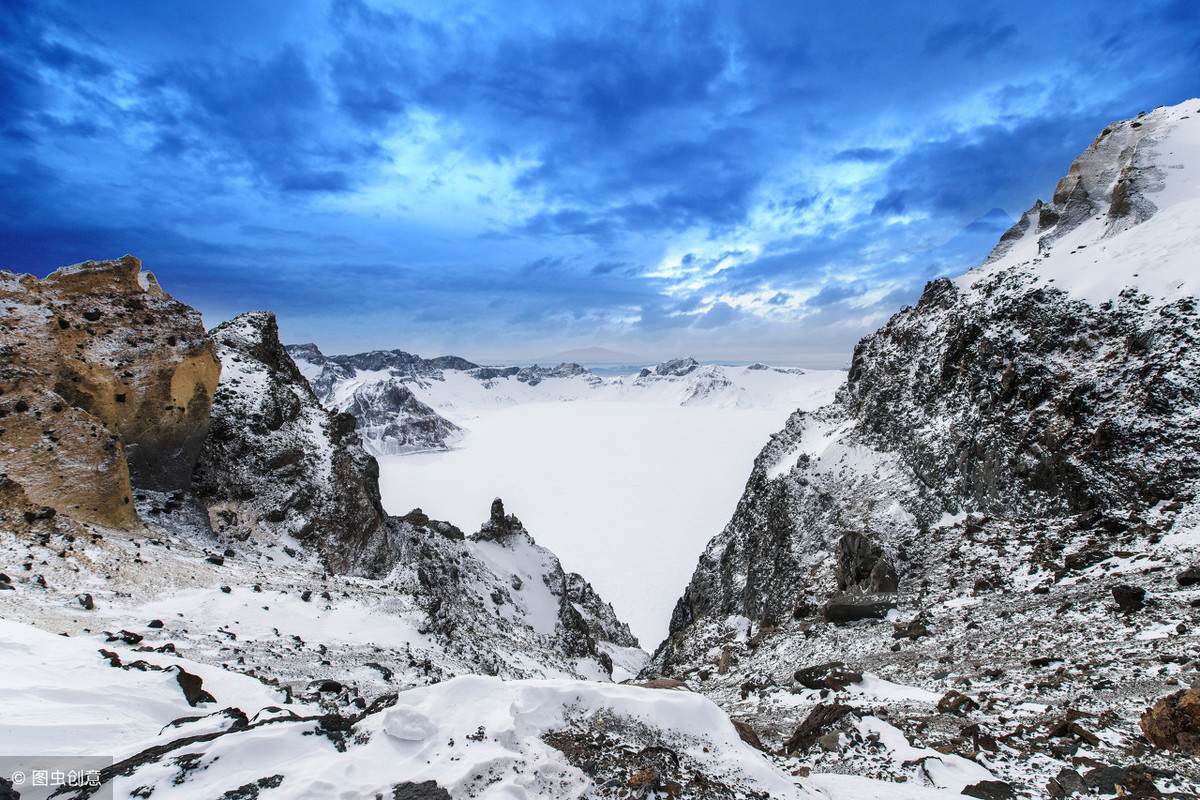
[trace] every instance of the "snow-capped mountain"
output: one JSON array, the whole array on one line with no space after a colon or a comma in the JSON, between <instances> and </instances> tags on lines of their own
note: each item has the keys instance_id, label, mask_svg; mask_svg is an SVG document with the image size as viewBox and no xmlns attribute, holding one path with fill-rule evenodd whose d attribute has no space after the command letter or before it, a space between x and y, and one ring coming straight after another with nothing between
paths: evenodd
<instances>
[{"instance_id":1,"label":"snow-capped mountain","mask_svg":"<svg viewBox=\"0 0 1200 800\"><path fill-rule=\"evenodd\" d=\"M287 347L324 406L353 414L358 420L358 430L369 450L379 456L446 448L457 443L474 418L496 408L526 403L586 400L665 403L688 406L756 408L793 408L808 389L803 370L754 364L744 368L700 363L692 358L676 358L633 374L608 377L598 376L577 363L561 363L555 367L529 366L481 366L451 355L427 360L400 350L326 356L312 343Z\"/></svg>"},{"instance_id":2,"label":"snow-capped mountain","mask_svg":"<svg viewBox=\"0 0 1200 800\"><path fill-rule=\"evenodd\" d=\"M1200 102L1193 101L1109 125L1074 163L1048 203L1038 202L1001 240L985 264L960 277L930 282L919 302L857 345L846 383L833 403L813 413L796 412L761 452L732 521L707 547L671 621L671 635L655 655L656 668L775 729L766 739L819 764L856 762L855 771L907 774L881 726L900 725L908 738L934 748L915 775L922 784L962 787L949 763L964 756L987 768L994 786L976 797L1057 796L1120 784L1194 792L1200 773L1168 752L1143 750L1138 718L1157 698L1195 680L1196 581L1189 577L1199 543L1200 416L1197 285L1200 256Z\"/></svg>"}]
</instances>

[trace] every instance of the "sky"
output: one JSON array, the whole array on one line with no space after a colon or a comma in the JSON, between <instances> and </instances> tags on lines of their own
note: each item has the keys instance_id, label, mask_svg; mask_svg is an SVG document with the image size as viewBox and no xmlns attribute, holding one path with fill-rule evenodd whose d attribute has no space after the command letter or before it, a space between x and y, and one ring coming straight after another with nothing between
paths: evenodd
<instances>
[{"instance_id":1,"label":"sky","mask_svg":"<svg viewBox=\"0 0 1200 800\"><path fill-rule=\"evenodd\" d=\"M572 348L605 347L657 360L676 355L842 367L857 340L917 299L926 281L980 264L1003 230L1039 197L1048 199L1070 162L1108 122L1200 95L1200 4L1193 1L885 2L386 2L380 0L4 2L0 11L0 268L43 275L62 265L133 253L175 297L200 309L208 326L253 309L276 311L285 342L313 341L330 353L396 347L427 356L451 353L480 361L532 360Z\"/></svg>"}]
</instances>

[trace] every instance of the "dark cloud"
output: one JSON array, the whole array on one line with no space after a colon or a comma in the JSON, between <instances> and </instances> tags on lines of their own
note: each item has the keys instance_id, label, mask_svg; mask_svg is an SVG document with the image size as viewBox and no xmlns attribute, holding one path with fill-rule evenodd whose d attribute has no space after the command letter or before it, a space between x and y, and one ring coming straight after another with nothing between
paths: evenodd
<instances>
[{"instance_id":1,"label":"dark cloud","mask_svg":"<svg viewBox=\"0 0 1200 800\"><path fill-rule=\"evenodd\" d=\"M836 161L884 162L892 160L895 156L895 151L891 149L881 148L859 147L840 151L835 156Z\"/></svg>"}]
</instances>

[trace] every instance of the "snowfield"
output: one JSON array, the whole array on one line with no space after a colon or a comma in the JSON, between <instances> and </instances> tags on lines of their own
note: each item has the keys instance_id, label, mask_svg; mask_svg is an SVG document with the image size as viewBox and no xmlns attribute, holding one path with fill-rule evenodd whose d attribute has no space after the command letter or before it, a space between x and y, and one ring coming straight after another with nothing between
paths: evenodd
<instances>
[{"instance_id":1,"label":"snowfield","mask_svg":"<svg viewBox=\"0 0 1200 800\"><path fill-rule=\"evenodd\" d=\"M557 554L566 569L583 573L649 650L665 637L672 609L693 571L698 554L731 517L760 445L796 407L815 408L828 402L845 375L839 371L814 371L795 378L804 388L791 396L798 406L680 406L676 392L659 392L660 402L583 400L474 407L467 434L452 451L380 457L380 487L388 513L403 514L418 506L429 516L469 527L485 516L493 498L500 495L539 543Z\"/></svg>"}]
</instances>

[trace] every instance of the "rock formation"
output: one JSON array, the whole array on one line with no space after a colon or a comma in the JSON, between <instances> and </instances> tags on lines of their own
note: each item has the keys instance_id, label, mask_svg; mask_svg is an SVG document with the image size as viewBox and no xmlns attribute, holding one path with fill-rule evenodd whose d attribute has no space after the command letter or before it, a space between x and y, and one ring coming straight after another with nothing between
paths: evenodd
<instances>
[{"instance_id":1,"label":"rock formation","mask_svg":"<svg viewBox=\"0 0 1200 800\"><path fill-rule=\"evenodd\" d=\"M378 488L378 465L361 447L352 415L329 412L323 408L279 340L275 316L269 312L249 312L210 331L225 369L214 399L211 428L195 473L195 490L208 509L213 532L234 541L294 541L315 550L333 572L379 576L389 571L396 557L389 550Z\"/></svg>"},{"instance_id":2,"label":"rock formation","mask_svg":"<svg viewBox=\"0 0 1200 800\"><path fill-rule=\"evenodd\" d=\"M5 310L0 353L0 413L3 429L4 471L21 485L32 500L82 520L124 527L136 521L130 486L161 490L185 489L208 428L210 407L220 371L214 347L204 331L198 313L168 296L135 257L127 256L115 261L89 262L62 268L43 279L0 272L0 300Z\"/></svg>"}]
</instances>

